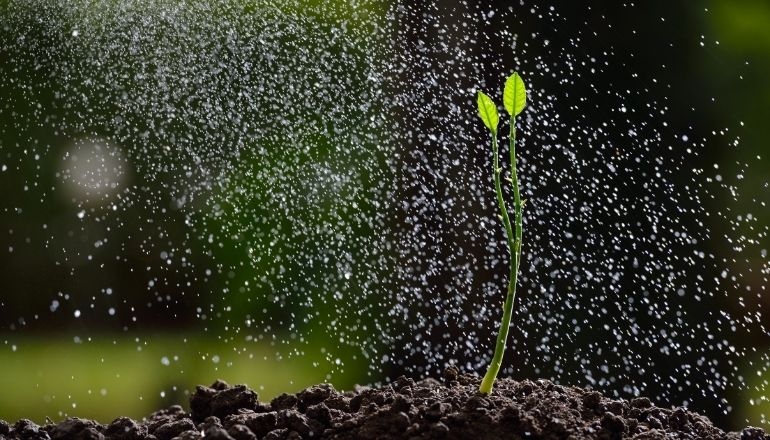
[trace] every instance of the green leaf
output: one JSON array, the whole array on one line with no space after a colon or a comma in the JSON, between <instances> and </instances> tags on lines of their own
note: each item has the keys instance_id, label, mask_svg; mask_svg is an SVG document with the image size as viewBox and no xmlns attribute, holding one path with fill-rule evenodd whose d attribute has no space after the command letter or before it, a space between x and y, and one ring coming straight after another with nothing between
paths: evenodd
<instances>
[{"instance_id":1,"label":"green leaf","mask_svg":"<svg viewBox=\"0 0 770 440\"><path fill-rule=\"evenodd\" d=\"M510 116L513 117L521 113L526 105L526 90L525 85L518 73L514 72L506 81L504 89L503 98L504 107Z\"/></svg>"},{"instance_id":2,"label":"green leaf","mask_svg":"<svg viewBox=\"0 0 770 440\"><path fill-rule=\"evenodd\" d=\"M497 128L499 121L498 111L496 105L492 99L479 90L477 99L479 115L484 124L490 131L493 135L497 135Z\"/></svg>"}]
</instances>

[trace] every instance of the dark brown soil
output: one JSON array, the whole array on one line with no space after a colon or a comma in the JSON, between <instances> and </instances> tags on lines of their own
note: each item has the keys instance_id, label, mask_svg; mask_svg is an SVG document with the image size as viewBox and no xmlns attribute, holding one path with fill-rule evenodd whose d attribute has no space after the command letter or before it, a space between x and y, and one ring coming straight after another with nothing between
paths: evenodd
<instances>
[{"instance_id":1,"label":"dark brown soil","mask_svg":"<svg viewBox=\"0 0 770 440\"><path fill-rule=\"evenodd\" d=\"M382 388L362 388L342 394L327 384L314 386L295 394L284 394L267 403L258 401L257 393L242 385L230 386L220 380L209 387L199 386L191 398L189 414L178 405L156 412L142 422L120 417L108 425L71 417L57 424L38 426L27 420L21 420L12 425L0 421L0 439L113 439L128 440L151 439L163 440L180 439L250 440L259 439L620 439L717 439L770 440L762 429L749 427L740 432L727 433L713 426L707 418L681 408L669 409L655 407L648 398L636 398L629 401L609 399L594 391L556 385L548 381L526 381L499 380L492 395L485 398L477 393L478 377L458 374L456 369L447 369L441 382L430 379L418 382L403 377Z\"/></svg>"}]
</instances>

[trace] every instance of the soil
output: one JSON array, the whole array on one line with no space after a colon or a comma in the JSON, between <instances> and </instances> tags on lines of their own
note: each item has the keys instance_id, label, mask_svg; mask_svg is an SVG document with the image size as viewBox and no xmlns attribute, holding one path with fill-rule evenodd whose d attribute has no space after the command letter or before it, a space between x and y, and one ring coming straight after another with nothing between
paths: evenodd
<instances>
[{"instance_id":1,"label":"soil","mask_svg":"<svg viewBox=\"0 0 770 440\"><path fill-rule=\"evenodd\" d=\"M339 392L327 384L313 386L295 394L284 394L268 402L260 402L256 392L243 385L230 386L219 380L210 387L198 386L190 401L190 413L177 405L154 413L140 422L122 416L107 425L79 418L67 418L59 423L39 426L24 418L11 425L0 420L0 439L105 439L128 440L151 439L163 440L212 439L218 440L293 439L610 439L715 439L770 440L762 429L749 427L740 432L724 432L716 427L705 417L681 408L668 409L655 407L648 398L612 400L595 391L557 385L545 380L526 381L498 380L491 396L480 396L477 391L479 377L459 374L456 369L451 368L445 371L441 381L430 379L417 382L403 377L381 388L359 388L351 392Z\"/></svg>"}]
</instances>

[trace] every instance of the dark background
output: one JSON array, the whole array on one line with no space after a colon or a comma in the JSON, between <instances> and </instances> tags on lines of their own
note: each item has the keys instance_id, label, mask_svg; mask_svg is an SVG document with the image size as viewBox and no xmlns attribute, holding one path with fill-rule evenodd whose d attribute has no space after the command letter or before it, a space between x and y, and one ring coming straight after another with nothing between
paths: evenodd
<instances>
[{"instance_id":1,"label":"dark background","mask_svg":"<svg viewBox=\"0 0 770 440\"><path fill-rule=\"evenodd\" d=\"M407 90L403 113L420 126L409 139L415 147L404 155L407 170L402 198L414 200L426 192L445 202L454 193L446 187L458 172L466 177L488 172L488 151L467 152L466 133L441 139L451 147L431 156L428 132L443 136L447 127L475 106L472 93L458 96L444 91L483 89L498 101L507 72L518 68L529 81L530 94L544 90L555 99L546 104L562 119L545 128L542 120L519 123L525 197L534 201L525 213L525 262L506 366L515 378L550 377L565 383L586 384L586 372L602 368L611 381L592 384L622 397L641 389L665 405L685 405L708 414L719 425L736 429L747 422L734 412L738 401L761 403L766 374L768 340L762 311L767 283L767 177L770 167L765 151L764 115L768 115L768 92L761 79L768 68L767 7L756 2L691 4L650 1L632 6L615 2L559 3L551 15L548 5L523 5L516 14L500 14L510 4L498 1L498 14L489 20L473 19L486 8L445 2L412 4L406 15L420 18L401 28L410 54L405 58L419 60L403 79ZM482 291L489 280L495 280L501 293L507 262L499 260L475 267L477 276L467 275L451 262L484 261L490 250L485 241L462 229L469 215L482 215L495 205L494 193L487 191L459 195L475 214L445 210L445 205L423 201L413 204L406 218L429 227L407 233L410 242L420 244L405 254L435 255L447 263L425 279L405 283L417 293L408 308L423 317L456 301L456 292L469 284ZM460 347L450 345L446 332L474 332L476 325L451 314L446 322L421 321L428 340L415 343L408 332L402 339L406 362L435 373L443 366L430 363L436 350L452 352L445 360L481 371ZM575 168L571 162L595 164L578 179L541 177L528 173L527 166ZM600 271L611 263L624 275L607 287L577 280L581 266ZM572 161L552 162L546 153L530 151L567 140L575 133L565 127L578 128ZM503 230L499 227L483 233L496 236L495 255L505 255ZM698 245L668 235L660 231L690 230ZM607 209L594 209L587 215L574 207L602 208L597 196L614 195ZM683 291L655 279L657 273L670 272ZM472 121L473 138L485 142L487 135L478 121ZM511 40L497 37L507 31L517 33L519 53L511 48ZM463 313L477 316L479 300L468 300ZM526 258L555 261L530 270ZM492 347L493 335L480 330L482 345ZM559 242L562 230L585 240ZM624 172L602 175L605 162ZM445 87L419 87L429 77ZM562 279L550 280L542 273L556 269ZM582 186L594 177L607 187ZM465 165L453 168L442 164L457 158ZM705 257L692 259L693 248L701 249ZM751 212L752 222L735 221ZM747 318L760 323L758 328L742 322ZM627 115L617 115L621 104L629 109ZM566 204L557 202L563 192L570 198ZM701 170L703 178L694 179L691 170ZM546 105L543 93L534 105ZM590 331L573 332L576 324ZM538 336L553 335L546 343Z\"/></svg>"},{"instance_id":2,"label":"dark background","mask_svg":"<svg viewBox=\"0 0 770 440\"><path fill-rule=\"evenodd\" d=\"M371 136L400 140L398 146L358 157L333 154L334 135L309 137L319 156L286 155L281 136L295 131L267 124L256 129L274 133L267 160L243 156L256 166L306 163L324 158L354 171L370 159L372 178L359 178L363 192L347 198L361 204L353 215L319 208L310 215L320 224L353 225L363 215L379 215L372 197L393 192L396 198L373 223L359 225L345 238L362 237L360 246L393 244L393 254L380 257L351 245L360 269L397 273L378 286L376 280L328 281L321 267L310 273L299 260L287 265L288 274L267 283L277 291L294 292L330 285L359 301L349 308L369 310L376 320L394 321L390 306L404 314L405 323L385 324L380 350L390 355L378 377L379 363L361 359L356 347L336 346L333 350L351 366L336 384L386 380L402 374L435 375L449 362L479 372L487 357L483 348L466 349L464 341L490 347L498 311L481 309L507 272L504 246L502 231L495 223L493 193L466 184L487 188L487 137L475 116L474 90L481 87L497 99L507 72L520 68L530 88L533 121L522 121L522 176L529 199L527 239L532 265L523 269L520 298L521 335L512 330L514 352L506 356L506 372L517 378L546 377L627 397L636 391L626 385L635 382L662 405L688 405L709 415L720 426L733 429L762 421L762 407L745 404L766 391L768 338L766 317L742 326L734 317L752 317L766 305L768 208L766 140L770 110L770 6L763 2L642 2L631 6L616 2L562 2L552 5L491 2L482 7L454 2L401 2L383 33L396 40L390 51L370 55L352 42L335 49L352 57L336 67L350 77L353 96L367 96L365 77L372 57L385 69L382 119ZM42 1L30 7L4 1L0 56L0 165L8 166L0 175L0 336L11 359L22 356L13 347L23 338L37 337L36 342L65 335L123 335L150 340L174 333L190 333L241 349L239 324L250 318L271 324L276 340L294 340L301 334L312 335L300 350L330 344L334 307L315 301L323 317L299 328L292 323L315 306L290 294L279 300L243 291L242 283L276 267L269 256L263 266L249 264L243 242L259 242L276 228L292 229L267 195L247 186L257 196L227 199L234 206L249 206L221 221L212 215L190 227L190 210L173 208L184 192L183 154L151 156L138 135L121 131L113 115L134 115L133 127L151 132L152 145L172 144L172 136L217 132L200 127L212 120L224 128L202 142L234 144L243 121L206 117L158 128L151 123L167 119L165 112L204 111L171 94L152 98L167 107L126 108L113 94L100 95L88 78L108 78L93 66L93 49L70 44L72 28L64 6ZM127 160L136 162L129 198L115 217L110 206L58 196L61 176L56 174L63 150L73 137L94 132L132 141ZM124 20L126 32L112 31L130 41L132 25L143 30L147 51L129 56L111 50L99 69L154 75L152 45L167 47L181 19L191 34L217 33L225 22L245 32L259 11L246 8L220 11L188 6L184 15L147 23L135 9ZM233 64L205 78L213 99L249 89L237 64L259 52L244 36L232 49L225 38L179 51L202 55L179 63L205 63L220 51L233 50ZM574 134L574 158L585 178L605 161L626 172L599 176L602 187L592 189L557 172L538 178L532 169L577 169L565 157L535 151L538 145L567 144ZM624 236L618 222L631 225L649 213L657 229L694 231L707 259L690 260L693 246ZM649 337L684 309L687 315L673 327L688 332L690 350L675 356L669 365L661 349L668 336L613 339L632 322ZM602 269L611 258L627 276L609 287L574 280L576 261L609 279ZM282 241L273 255L323 254L325 236L309 234ZM617 382L586 384L586 371L603 363L602 354L619 347L635 368L609 361L608 371L593 376L619 377ZM662 300L654 275L667 272L666 263L690 292L682 299ZM313 40L286 33L271 42L293 48L287 58L317 49ZM623 149L630 128L653 145L613 156L613 144ZM598 208L597 194L617 193L614 202L628 210L580 212L579 206ZM364 326L367 312L357 312L343 325L353 334L377 333ZM650 263L649 278L631 264L631 252L665 258ZM334 22L328 10L306 24L321 38ZM270 120L259 115L275 109L243 103L242 119ZM629 296L665 308L652 317L643 306L626 304ZM58 63L64 55L82 68L66 76ZM386 300L362 293L377 288L402 294ZM592 239L553 243L565 231ZM691 139L697 154L683 155L682 134ZM732 250L743 235L758 238L739 252ZM726 266L738 281L711 280ZM603 313L596 316L564 306L572 302ZM308 363L329 361L328 355L301 354ZM310 373L295 384L329 379L324 374ZM173 266L157 260L161 251L175 253ZM92 262L93 242L110 238ZM668 376L691 379L687 386L670 385ZM213 247L204 232L222 230ZM633 158L659 162L659 167L639 166ZM754 222L735 222L736 215L753 214ZM580 128L601 127L601 120L611 123L597 134ZM693 181L691 169L704 169L703 180ZM383 20L385 10L370 6L371 14ZM708 335L731 342L716 348ZM631 228L644 235L653 228L650 224ZM594 135L596 150L580 148ZM299 202L289 207L293 214L308 208ZM619 103L630 109L627 117L617 115ZM548 128L542 122L553 114L560 117ZM707 186L716 173L728 180ZM216 169L216 152L204 162ZM720 362L699 365L702 355ZM492 9L500 11L487 20L481 14ZM50 310L53 299L61 303L57 314ZM555 270L559 279L549 281L545 274ZM514 51L508 31L518 35ZM553 334L549 343L533 336ZM575 323L592 331L574 332ZM88 319L72 319L75 309ZM201 211L216 211L203 201ZM552 296L567 289L567 299ZM648 174L659 169L663 180ZM117 294L101 292L109 285Z\"/></svg>"}]
</instances>

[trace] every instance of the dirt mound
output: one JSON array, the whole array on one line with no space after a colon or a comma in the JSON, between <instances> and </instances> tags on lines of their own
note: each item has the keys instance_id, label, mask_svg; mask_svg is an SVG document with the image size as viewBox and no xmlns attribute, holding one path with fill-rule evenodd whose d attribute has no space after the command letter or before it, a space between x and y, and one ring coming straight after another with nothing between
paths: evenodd
<instances>
[{"instance_id":1,"label":"dirt mound","mask_svg":"<svg viewBox=\"0 0 770 440\"><path fill-rule=\"evenodd\" d=\"M477 391L479 377L461 375L454 369L447 369L441 382L431 379L416 382L403 377L382 388L364 388L342 393L327 384L313 386L295 394L282 394L268 403L259 401L257 393L242 385L230 386L219 380L210 387L198 386L190 402L190 414L177 405L157 412L141 422L122 417L107 425L70 417L57 424L38 426L27 420L21 420L12 425L0 421L0 438L27 439L112 439L129 440L152 439L162 440L181 439L253 440L258 439L503 439L711 439L770 440L762 429L749 427L740 432L727 433L713 426L707 418L681 408L669 409L655 407L646 397L627 401L607 399L598 392L557 385L547 381L526 381L499 380L492 395L480 396Z\"/></svg>"}]
</instances>

